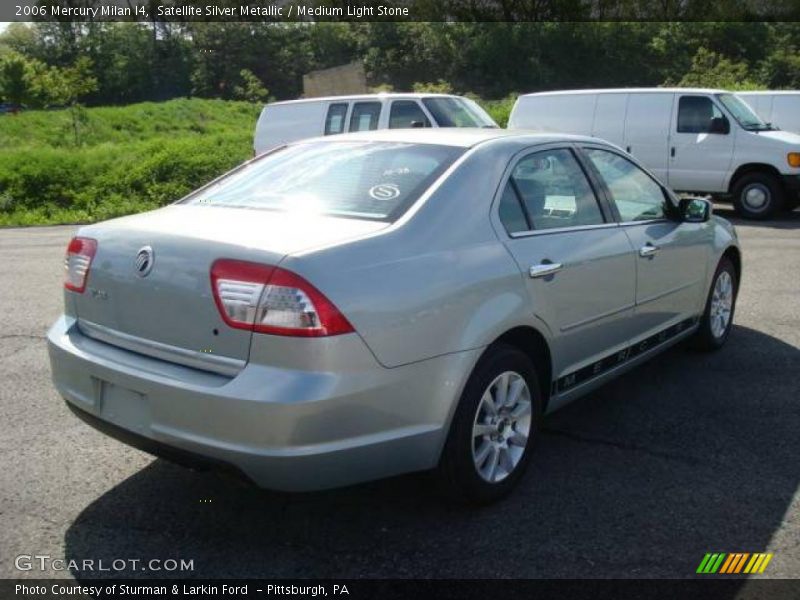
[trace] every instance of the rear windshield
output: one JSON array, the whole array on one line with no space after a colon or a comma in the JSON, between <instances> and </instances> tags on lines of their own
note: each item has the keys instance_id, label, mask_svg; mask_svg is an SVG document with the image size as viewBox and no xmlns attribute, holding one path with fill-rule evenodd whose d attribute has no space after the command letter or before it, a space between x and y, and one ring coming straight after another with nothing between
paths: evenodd
<instances>
[{"instance_id":1,"label":"rear windshield","mask_svg":"<svg viewBox=\"0 0 800 600\"><path fill-rule=\"evenodd\" d=\"M440 127L479 127L496 128L497 124L489 116L477 103L466 98L452 97L427 97L422 99L425 106L433 116Z\"/></svg>"},{"instance_id":2,"label":"rear windshield","mask_svg":"<svg viewBox=\"0 0 800 600\"><path fill-rule=\"evenodd\" d=\"M233 171L219 180L184 199L183 203L262 209L390 221L397 219L465 149L436 145L387 142L310 142L290 146L264 156L247 165Z\"/></svg>"}]
</instances>

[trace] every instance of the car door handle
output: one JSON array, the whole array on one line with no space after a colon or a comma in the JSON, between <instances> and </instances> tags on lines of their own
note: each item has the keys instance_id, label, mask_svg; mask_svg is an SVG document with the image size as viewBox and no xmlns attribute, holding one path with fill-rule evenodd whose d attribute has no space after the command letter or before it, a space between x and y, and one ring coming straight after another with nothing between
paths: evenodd
<instances>
[{"instance_id":1,"label":"car door handle","mask_svg":"<svg viewBox=\"0 0 800 600\"><path fill-rule=\"evenodd\" d=\"M531 278L538 278L547 276L555 273L562 269L562 263L542 263L540 264L531 266L529 270L529 274Z\"/></svg>"},{"instance_id":2,"label":"car door handle","mask_svg":"<svg viewBox=\"0 0 800 600\"><path fill-rule=\"evenodd\" d=\"M655 255L660 249L659 247L648 242L640 248L639 253L640 257L650 257Z\"/></svg>"}]
</instances>

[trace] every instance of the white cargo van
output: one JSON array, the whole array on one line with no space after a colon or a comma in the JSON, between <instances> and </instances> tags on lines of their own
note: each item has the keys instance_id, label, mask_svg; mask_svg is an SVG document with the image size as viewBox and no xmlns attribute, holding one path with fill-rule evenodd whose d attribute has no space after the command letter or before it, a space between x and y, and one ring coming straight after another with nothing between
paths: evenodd
<instances>
[{"instance_id":1,"label":"white cargo van","mask_svg":"<svg viewBox=\"0 0 800 600\"><path fill-rule=\"evenodd\" d=\"M254 150L256 155L276 147L299 139L357 131L392 128L435 127L499 127L477 103L466 97L441 94L418 94L380 93L376 94L314 98L270 103L263 108L256 126L254 144Z\"/></svg>"},{"instance_id":2,"label":"white cargo van","mask_svg":"<svg viewBox=\"0 0 800 600\"><path fill-rule=\"evenodd\" d=\"M758 91L756 92L737 92L737 95L745 100L765 122L770 123L782 130L800 133L800 91Z\"/></svg>"},{"instance_id":3,"label":"white cargo van","mask_svg":"<svg viewBox=\"0 0 800 600\"><path fill-rule=\"evenodd\" d=\"M794 209L800 196L800 135L775 129L759 118L746 103L734 94L723 90L678 88L646 88L642 89L607 89L537 93L520 96L513 107L508 127L590 135L611 141L639 159L676 191L731 196L738 213L749 218L767 218L783 208Z\"/></svg>"}]
</instances>

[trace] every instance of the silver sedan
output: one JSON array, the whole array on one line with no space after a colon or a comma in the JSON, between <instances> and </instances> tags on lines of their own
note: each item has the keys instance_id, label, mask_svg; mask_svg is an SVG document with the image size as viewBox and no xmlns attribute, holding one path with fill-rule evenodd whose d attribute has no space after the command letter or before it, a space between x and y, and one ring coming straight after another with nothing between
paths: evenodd
<instances>
[{"instance_id":1,"label":"silver sedan","mask_svg":"<svg viewBox=\"0 0 800 600\"><path fill-rule=\"evenodd\" d=\"M482 503L497 499L512 489L528 465L543 416L687 337L704 350L722 347L731 330L742 260L734 228L701 199L678 199L634 159L616 147L593 138L496 130L441 129L368 132L298 142L254 159L166 208L81 228L66 250L65 311L48 333L54 384L77 416L126 443L190 466L227 468L266 488L297 491L327 488L413 471L436 469L447 489L460 498Z\"/></svg>"}]
</instances>

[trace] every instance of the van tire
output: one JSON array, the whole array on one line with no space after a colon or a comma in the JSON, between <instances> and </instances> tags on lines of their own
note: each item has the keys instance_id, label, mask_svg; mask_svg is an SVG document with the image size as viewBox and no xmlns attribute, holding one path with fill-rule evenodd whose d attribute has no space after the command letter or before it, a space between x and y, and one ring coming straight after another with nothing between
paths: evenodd
<instances>
[{"instance_id":1,"label":"van tire","mask_svg":"<svg viewBox=\"0 0 800 600\"><path fill-rule=\"evenodd\" d=\"M455 502L464 504L485 505L501 499L513 489L525 472L536 444L543 413L542 394L536 370L529 356L518 348L504 343L489 348L474 369L459 400L437 470L437 479L446 497ZM528 415L527 432L521 454L511 455L521 447L517 433L525 429L520 420L514 420L515 409L511 392L506 392L510 402L503 411L496 411L499 435L476 435L475 428L489 423L492 413L483 413L484 397L488 393L493 401L497 399L492 386L501 378L509 374L524 381L528 389L516 395L522 405L527 398L531 402L524 413ZM496 454L499 458L493 462L497 465L513 461L513 466L506 471L500 467L500 480L488 481L485 473L479 473L480 465L490 463ZM485 445L491 446L486 463L482 463L478 456ZM506 446L498 449L495 444ZM496 473L497 466L490 473ZM513 389L512 384L505 389Z\"/></svg>"},{"instance_id":2,"label":"van tire","mask_svg":"<svg viewBox=\"0 0 800 600\"><path fill-rule=\"evenodd\" d=\"M773 216L783 208L785 197L785 193L780 181L773 174L762 172L752 172L744 175L737 179L732 189L733 203L738 214L745 218L759 220L767 219Z\"/></svg>"}]
</instances>

